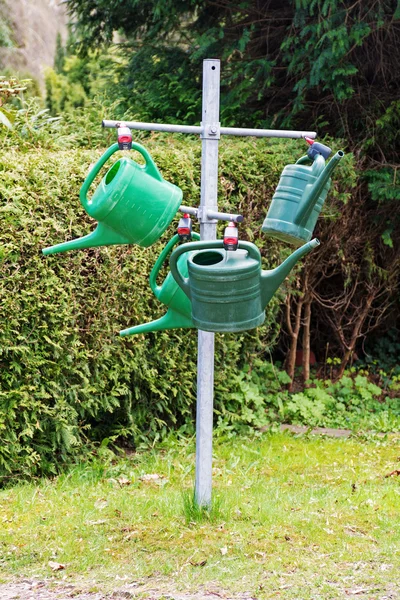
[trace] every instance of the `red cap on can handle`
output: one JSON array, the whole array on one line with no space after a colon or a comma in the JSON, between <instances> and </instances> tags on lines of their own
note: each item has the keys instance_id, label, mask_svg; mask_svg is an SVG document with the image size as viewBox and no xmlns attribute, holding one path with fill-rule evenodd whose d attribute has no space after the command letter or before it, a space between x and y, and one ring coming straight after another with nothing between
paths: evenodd
<instances>
[{"instance_id":1,"label":"red cap on can handle","mask_svg":"<svg viewBox=\"0 0 400 600\"><path fill-rule=\"evenodd\" d=\"M117 132L118 143L120 150L130 150L132 147L132 135L131 131L124 123L120 123L118 127Z\"/></svg>"}]
</instances>

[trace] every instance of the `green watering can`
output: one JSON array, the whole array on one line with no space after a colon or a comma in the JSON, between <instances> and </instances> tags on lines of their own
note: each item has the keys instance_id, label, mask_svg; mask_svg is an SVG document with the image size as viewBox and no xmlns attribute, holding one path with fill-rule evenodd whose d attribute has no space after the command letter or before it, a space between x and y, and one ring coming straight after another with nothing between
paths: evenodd
<instances>
[{"instance_id":1,"label":"green watering can","mask_svg":"<svg viewBox=\"0 0 400 600\"><path fill-rule=\"evenodd\" d=\"M311 239L315 225L331 185L330 175L344 155L343 151L338 151L327 164L323 155L317 151L313 154L314 160L307 155L301 158L293 165L288 165L284 168L281 177L262 227L262 231L271 236L298 246ZM319 146L328 150L325 156L330 154L330 149L320 143L314 143L313 146ZM307 163L313 160L311 166Z\"/></svg>"},{"instance_id":2,"label":"green watering can","mask_svg":"<svg viewBox=\"0 0 400 600\"><path fill-rule=\"evenodd\" d=\"M87 213L99 222L97 227L90 235L43 249L43 254L48 255L78 249L117 244L137 244L143 247L148 247L158 240L171 222L181 204L182 192L180 188L164 180L151 156L143 146L134 142L131 147L142 154L146 162L143 166L128 158L122 158L113 164L101 181L90 200L87 196L88 190L100 170L112 154L119 150L118 144L113 144L94 165L80 190L80 200Z\"/></svg>"},{"instance_id":3,"label":"green watering can","mask_svg":"<svg viewBox=\"0 0 400 600\"><path fill-rule=\"evenodd\" d=\"M174 235L164 248L154 265L149 277L150 286L156 298L169 307L167 313L162 317L154 321L125 329L120 332L121 337L136 334L175 328L190 328L194 326L191 319L191 302L175 281L170 271L161 286L157 285L156 280L166 258L169 253L172 249L180 240L179 235ZM188 269L187 264L188 256L181 256L177 263L177 267L180 273L186 277L188 273ZM199 240L200 236L196 233L192 233L192 237Z\"/></svg>"},{"instance_id":4,"label":"green watering can","mask_svg":"<svg viewBox=\"0 0 400 600\"><path fill-rule=\"evenodd\" d=\"M191 317L192 326L205 331L218 332L238 332L255 328L265 321L265 308L283 281L300 258L319 245L319 241L314 239L298 249L278 267L273 270L261 270L261 254L256 246L249 242L239 242L237 251L226 251L223 247L223 241L207 241L184 244L173 251L170 260L171 273L182 290L191 301L192 309ZM183 253L192 252L187 261L188 278L182 274L178 265Z\"/></svg>"}]
</instances>

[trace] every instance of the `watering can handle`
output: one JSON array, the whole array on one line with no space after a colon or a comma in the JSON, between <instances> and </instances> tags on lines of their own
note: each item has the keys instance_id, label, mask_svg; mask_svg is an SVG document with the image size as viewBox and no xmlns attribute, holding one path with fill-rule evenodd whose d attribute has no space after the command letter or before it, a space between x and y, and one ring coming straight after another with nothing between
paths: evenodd
<instances>
[{"instance_id":1,"label":"watering can handle","mask_svg":"<svg viewBox=\"0 0 400 600\"><path fill-rule=\"evenodd\" d=\"M178 259L183 253L191 251L207 249L224 249L223 240L214 240L208 241L204 240L199 242L184 244L174 250L170 258L170 267L172 275L177 283L188 297L190 298L190 290L189 279L182 276L177 267L177 263ZM250 242L243 241L239 241L238 248L246 250L250 256L261 263L261 255L259 250L255 245Z\"/></svg>"},{"instance_id":2,"label":"watering can handle","mask_svg":"<svg viewBox=\"0 0 400 600\"><path fill-rule=\"evenodd\" d=\"M180 239L178 234L175 234L169 241L163 249L156 261L152 269L150 274L149 279L150 286L155 296L158 298L160 293L162 289L162 286L158 286L156 282L159 272L167 256L174 246L178 243ZM200 240L200 235L194 231L192 235L194 239Z\"/></svg>"},{"instance_id":3,"label":"watering can handle","mask_svg":"<svg viewBox=\"0 0 400 600\"><path fill-rule=\"evenodd\" d=\"M304 164L312 162L312 160L306 155L297 160L295 164Z\"/></svg>"},{"instance_id":4,"label":"watering can handle","mask_svg":"<svg viewBox=\"0 0 400 600\"><path fill-rule=\"evenodd\" d=\"M95 164L89 173L80 190L80 200L85 209L89 202L87 195L89 189L95 178L108 159L116 152L120 149L117 142L109 147ZM160 181L163 181L162 176L148 151L140 144L133 142L132 145L132 149L138 151L145 158L146 164L140 168L144 170L147 174Z\"/></svg>"},{"instance_id":5,"label":"watering can handle","mask_svg":"<svg viewBox=\"0 0 400 600\"><path fill-rule=\"evenodd\" d=\"M320 154L317 154L314 159L312 159L306 155L297 160L296 164L300 164L300 165L304 164L311 163L312 167L312 174L316 176L317 176L322 172L325 167L326 162L324 157Z\"/></svg>"}]
</instances>

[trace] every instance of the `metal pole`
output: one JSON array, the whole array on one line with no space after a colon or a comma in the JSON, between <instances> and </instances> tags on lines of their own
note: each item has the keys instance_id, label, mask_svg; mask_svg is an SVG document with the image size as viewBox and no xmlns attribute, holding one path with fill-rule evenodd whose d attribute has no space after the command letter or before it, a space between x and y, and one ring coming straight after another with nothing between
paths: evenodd
<instances>
[{"instance_id":1,"label":"metal pole","mask_svg":"<svg viewBox=\"0 0 400 600\"><path fill-rule=\"evenodd\" d=\"M216 223L208 218L205 208L217 209L218 166L219 118L220 70L220 61L215 59L208 59L203 61L202 131L201 188L201 196L200 207L203 208L200 229L201 239L208 240L216 240ZM213 398L214 372L214 333L198 330L198 354L196 432L196 456L195 501L199 507L211 507L212 471Z\"/></svg>"}]
</instances>

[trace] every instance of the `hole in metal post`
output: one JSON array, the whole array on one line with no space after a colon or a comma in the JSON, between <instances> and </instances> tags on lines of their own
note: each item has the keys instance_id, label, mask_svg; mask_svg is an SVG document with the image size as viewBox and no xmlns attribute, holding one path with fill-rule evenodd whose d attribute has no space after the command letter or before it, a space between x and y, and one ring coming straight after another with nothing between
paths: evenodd
<instances>
[{"instance_id":1,"label":"hole in metal post","mask_svg":"<svg viewBox=\"0 0 400 600\"><path fill-rule=\"evenodd\" d=\"M213 69L211 70L215 70L216 67L214 66L210 67Z\"/></svg>"}]
</instances>

